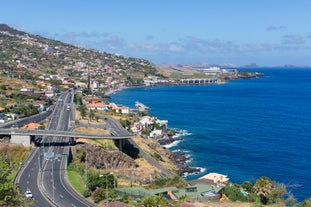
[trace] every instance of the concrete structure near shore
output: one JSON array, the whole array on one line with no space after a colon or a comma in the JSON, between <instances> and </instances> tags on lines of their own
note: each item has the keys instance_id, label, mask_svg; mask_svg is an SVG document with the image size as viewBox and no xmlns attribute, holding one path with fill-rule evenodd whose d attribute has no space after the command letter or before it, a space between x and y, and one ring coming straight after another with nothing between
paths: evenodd
<instances>
[{"instance_id":1,"label":"concrete structure near shore","mask_svg":"<svg viewBox=\"0 0 311 207\"><path fill-rule=\"evenodd\" d=\"M229 180L230 179L226 176L228 175L225 175L217 173L208 173L208 174L203 176L198 179L198 180L202 180L204 179L213 181L216 184L221 185L225 185Z\"/></svg>"},{"instance_id":2,"label":"concrete structure near shore","mask_svg":"<svg viewBox=\"0 0 311 207\"><path fill-rule=\"evenodd\" d=\"M218 83L218 79L216 78L202 79L198 79L192 78L194 79L180 79L180 83L183 84L199 85L210 84L216 84Z\"/></svg>"}]
</instances>

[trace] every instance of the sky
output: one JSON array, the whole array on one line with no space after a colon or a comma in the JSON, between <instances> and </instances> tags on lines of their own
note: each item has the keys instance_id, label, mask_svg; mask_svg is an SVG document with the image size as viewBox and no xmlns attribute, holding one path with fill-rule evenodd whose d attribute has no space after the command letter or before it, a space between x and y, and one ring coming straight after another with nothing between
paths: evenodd
<instances>
[{"instance_id":1,"label":"sky","mask_svg":"<svg viewBox=\"0 0 311 207\"><path fill-rule=\"evenodd\" d=\"M305 0L108 0L1 0L0 23L5 24L19 30L91 49L133 57L146 59L156 64L185 63L235 64L240 65L255 63L260 66L273 66L288 65L311 66L311 0Z\"/></svg>"}]
</instances>

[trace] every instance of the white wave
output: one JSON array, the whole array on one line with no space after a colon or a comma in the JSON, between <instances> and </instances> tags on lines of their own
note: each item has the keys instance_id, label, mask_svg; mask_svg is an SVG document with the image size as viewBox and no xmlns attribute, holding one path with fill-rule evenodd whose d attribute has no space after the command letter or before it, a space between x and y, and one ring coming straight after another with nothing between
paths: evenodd
<instances>
[{"instance_id":1,"label":"white wave","mask_svg":"<svg viewBox=\"0 0 311 207\"><path fill-rule=\"evenodd\" d=\"M191 167L193 168L200 169L199 172L191 173L185 172L183 175L184 179L185 178L192 175L197 175L202 173L206 171L206 168L198 167Z\"/></svg>"},{"instance_id":2,"label":"white wave","mask_svg":"<svg viewBox=\"0 0 311 207\"><path fill-rule=\"evenodd\" d=\"M177 149L176 150L172 150L172 152L182 154L190 154L190 151L189 150Z\"/></svg>"},{"instance_id":3,"label":"white wave","mask_svg":"<svg viewBox=\"0 0 311 207\"><path fill-rule=\"evenodd\" d=\"M202 173L206 171L207 169L206 168L198 167L200 169L200 173Z\"/></svg>"},{"instance_id":4,"label":"white wave","mask_svg":"<svg viewBox=\"0 0 311 207\"><path fill-rule=\"evenodd\" d=\"M180 141L181 143L181 140L177 140L169 144L165 145L162 146L166 148L168 149L178 145L179 143Z\"/></svg>"},{"instance_id":5,"label":"white wave","mask_svg":"<svg viewBox=\"0 0 311 207\"><path fill-rule=\"evenodd\" d=\"M193 133L190 133L186 130L182 129L178 129L174 128L176 129L172 129L176 131L176 133L173 137L177 138L180 137L191 135Z\"/></svg>"}]
</instances>

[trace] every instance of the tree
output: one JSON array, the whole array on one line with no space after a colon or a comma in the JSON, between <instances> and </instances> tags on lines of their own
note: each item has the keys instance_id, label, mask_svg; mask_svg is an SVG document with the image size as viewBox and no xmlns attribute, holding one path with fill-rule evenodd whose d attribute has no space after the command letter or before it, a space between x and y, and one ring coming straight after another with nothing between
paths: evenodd
<instances>
[{"instance_id":1,"label":"tree","mask_svg":"<svg viewBox=\"0 0 311 207\"><path fill-rule=\"evenodd\" d=\"M113 188L115 183L114 176L112 174L106 173L102 175L101 175L97 173L93 173L88 175L88 181L87 186L89 190L93 191L97 188L101 187L102 188Z\"/></svg>"},{"instance_id":2,"label":"tree","mask_svg":"<svg viewBox=\"0 0 311 207\"><path fill-rule=\"evenodd\" d=\"M241 191L239 186L235 185L227 185L229 186L225 186L224 190L224 194L232 201L247 201L247 197L243 195Z\"/></svg>"},{"instance_id":3,"label":"tree","mask_svg":"<svg viewBox=\"0 0 311 207\"><path fill-rule=\"evenodd\" d=\"M9 178L10 173L12 169L11 168L11 163L12 161L7 158L6 157L6 156L1 153L0 154L0 206L27 206L29 205L26 201L22 196L18 189L14 187L13 183Z\"/></svg>"},{"instance_id":4,"label":"tree","mask_svg":"<svg viewBox=\"0 0 311 207\"><path fill-rule=\"evenodd\" d=\"M95 114L93 110L90 110L89 117L90 120L93 120L95 116Z\"/></svg>"},{"instance_id":5,"label":"tree","mask_svg":"<svg viewBox=\"0 0 311 207\"><path fill-rule=\"evenodd\" d=\"M310 207L311 205L311 198L307 199L306 199L302 201L302 202L294 206L297 207Z\"/></svg>"},{"instance_id":6,"label":"tree","mask_svg":"<svg viewBox=\"0 0 311 207\"><path fill-rule=\"evenodd\" d=\"M281 183L277 183L271 190L269 197L269 200L273 203L279 203L284 201L284 197L286 193L287 192L286 187L285 185Z\"/></svg>"},{"instance_id":7,"label":"tree","mask_svg":"<svg viewBox=\"0 0 311 207\"><path fill-rule=\"evenodd\" d=\"M257 179L255 184L254 187L255 192L260 198L262 204L266 205L269 201L269 196L271 192L273 184L273 182L267 177L263 176L258 179Z\"/></svg>"},{"instance_id":8,"label":"tree","mask_svg":"<svg viewBox=\"0 0 311 207\"><path fill-rule=\"evenodd\" d=\"M253 189L254 183L253 181L246 181L242 183L241 187L249 193L255 192L254 191L254 187Z\"/></svg>"},{"instance_id":9,"label":"tree","mask_svg":"<svg viewBox=\"0 0 311 207\"><path fill-rule=\"evenodd\" d=\"M85 106L84 105L80 105L78 109L81 113L82 118L85 118L86 116L86 112L87 110Z\"/></svg>"},{"instance_id":10,"label":"tree","mask_svg":"<svg viewBox=\"0 0 311 207\"><path fill-rule=\"evenodd\" d=\"M169 203L167 199L162 195L157 195L159 196L146 196L142 199L141 204L141 206L146 207L157 207L161 206L164 207L169 206Z\"/></svg>"}]
</instances>

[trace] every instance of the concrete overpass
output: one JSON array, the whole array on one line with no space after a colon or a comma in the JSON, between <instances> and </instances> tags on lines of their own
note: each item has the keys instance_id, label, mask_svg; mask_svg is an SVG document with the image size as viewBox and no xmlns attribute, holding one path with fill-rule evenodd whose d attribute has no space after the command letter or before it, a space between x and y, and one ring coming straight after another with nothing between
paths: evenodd
<instances>
[{"instance_id":1,"label":"concrete overpass","mask_svg":"<svg viewBox=\"0 0 311 207\"><path fill-rule=\"evenodd\" d=\"M117 140L128 139L132 137L130 136L111 136L96 134L90 134L78 133L69 131L49 130L32 130L13 128L8 129L4 128L0 128L0 136L4 137L6 136L10 137L10 142L13 143L21 144L25 146L30 146L31 144L34 140L36 136L44 136L63 137L78 138L97 139L106 139Z\"/></svg>"}]
</instances>

